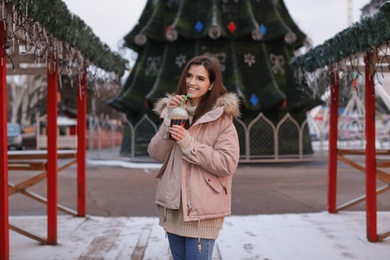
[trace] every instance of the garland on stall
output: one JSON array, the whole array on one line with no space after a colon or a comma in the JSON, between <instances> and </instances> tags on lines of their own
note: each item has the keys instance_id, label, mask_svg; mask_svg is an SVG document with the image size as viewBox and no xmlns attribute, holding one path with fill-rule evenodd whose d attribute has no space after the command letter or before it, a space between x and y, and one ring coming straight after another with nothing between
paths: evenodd
<instances>
[{"instance_id":1,"label":"garland on stall","mask_svg":"<svg viewBox=\"0 0 390 260\"><path fill-rule=\"evenodd\" d=\"M376 14L371 17L364 17L361 21L342 31L337 34L332 38L326 41L322 44L310 50L304 55L293 58L291 61L293 67L300 72L312 72L317 69L325 67L338 62L349 57L354 54L363 52L371 48L381 46L390 40L390 2L385 2Z\"/></svg>"},{"instance_id":2,"label":"garland on stall","mask_svg":"<svg viewBox=\"0 0 390 260\"><path fill-rule=\"evenodd\" d=\"M69 68L75 68L82 69L91 65L96 71L94 75L102 74L101 70L108 72L108 74L114 74L119 77L123 75L126 68L127 60L123 59L119 54L112 52L107 44L102 43L98 37L94 34L91 28L84 23L80 18L69 11L65 3L60 0L0 0L1 6L2 18L7 27L7 37L6 41L10 47L14 48L15 40L17 45L22 38L26 43L26 52L34 56L35 59L40 59L47 58L51 52L56 51L59 55L61 62L65 62Z\"/></svg>"},{"instance_id":3,"label":"garland on stall","mask_svg":"<svg viewBox=\"0 0 390 260\"><path fill-rule=\"evenodd\" d=\"M361 69L363 52L376 49L382 58L377 61L377 66L373 65L378 80L376 84L381 84L380 79L383 75L384 69L390 62L388 59L390 48L390 2L385 2L374 16L363 18L358 22L337 34L332 38L326 41L322 44L308 51L306 54L292 58L290 62L297 78L308 82L316 97L324 97L325 91L329 88L331 67L336 68L341 72L340 85L341 83L340 94L342 98L350 95L353 86L352 82L357 80L358 77L365 73Z\"/></svg>"}]
</instances>

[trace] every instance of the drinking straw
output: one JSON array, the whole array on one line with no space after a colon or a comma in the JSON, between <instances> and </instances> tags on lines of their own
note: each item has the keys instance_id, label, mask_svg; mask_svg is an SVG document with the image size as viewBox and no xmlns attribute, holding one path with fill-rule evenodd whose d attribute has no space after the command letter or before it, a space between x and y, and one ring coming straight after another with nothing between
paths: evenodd
<instances>
[{"instance_id":1,"label":"drinking straw","mask_svg":"<svg viewBox=\"0 0 390 260\"><path fill-rule=\"evenodd\" d=\"M184 97L182 99L181 103L180 108L183 108L184 101L190 96L190 93L188 94ZM180 119L180 115L178 115L178 119Z\"/></svg>"},{"instance_id":2,"label":"drinking straw","mask_svg":"<svg viewBox=\"0 0 390 260\"><path fill-rule=\"evenodd\" d=\"M181 103L180 108L182 108L185 100L191 95L189 94L186 95L186 96L182 98L182 102Z\"/></svg>"}]
</instances>

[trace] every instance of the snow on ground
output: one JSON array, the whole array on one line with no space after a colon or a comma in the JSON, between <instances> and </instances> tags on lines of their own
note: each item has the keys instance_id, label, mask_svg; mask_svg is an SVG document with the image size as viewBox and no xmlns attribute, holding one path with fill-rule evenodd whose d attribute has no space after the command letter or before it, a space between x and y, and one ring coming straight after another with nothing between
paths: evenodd
<instances>
[{"instance_id":1,"label":"snow on ground","mask_svg":"<svg viewBox=\"0 0 390 260\"><path fill-rule=\"evenodd\" d=\"M92 166L115 166L127 168L140 169L157 169L161 168L162 164L158 163L141 163L131 162L123 160L87 160L87 164Z\"/></svg>"},{"instance_id":2,"label":"snow on ground","mask_svg":"<svg viewBox=\"0 0 390 260\"><path fill-rule=\"evenodd\" d=\"M254 259L283 260L361 259L386 260L390 259L390 236L382 242L372 243L366 239L366 212L342 212L337 214L321 213L233 216L226 217L225 223L215 246L213 259L234 260ZM104 217L90 216L86 218L77 218L61 215L58 218L58 246L41 245L36 241L10 230L10 259L18 260L102 259L106 260L117 259L155 259L160 260L171 259L169 250L169 246L163 230L158 224L157 218L151 217ZM47 237L47 227L46 216L26 216L24 217L11 217L9 223L43 237ZM134 163L121 160L114 161L94 160L88 160L86 164L97 166L118 166L130 168L160 168L161 164L151 163ZM385 233L390 231L390 212L377 212L377 225L378 233Z\"/></svg>"},{"instance_id":3,"label":"snow on ground","mask_svg":"<svg viewBox=\"0 0 390 260\"><path fill-rule=\"evenodd\" d=\"M234 216L227 217L225 223L215 246L213 259L239 260L250 259L296 260L347 259L365 259L386 260L390 259L390 237L381 242L371 243L366 240L365 212L344 212L336 214L323 213ZM163 231L155 217L100 217L76 218L69 216L58 216L58 246L40 245L35 241L10 230L10 259L18 260L85 259L156 259L161 260L170 259L168 242ZM46 217L36 216L32 217L10 217L10 223L40 235L46 238ZM378 232L390 231L390 212L378 212Z\"/></svg>"}]
</instances>

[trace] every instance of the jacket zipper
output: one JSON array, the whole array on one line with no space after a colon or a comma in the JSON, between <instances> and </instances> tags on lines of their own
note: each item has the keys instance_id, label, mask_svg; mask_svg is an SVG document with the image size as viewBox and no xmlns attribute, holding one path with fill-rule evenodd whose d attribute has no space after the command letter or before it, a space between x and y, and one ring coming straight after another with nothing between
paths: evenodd
<instances>
[{"instance_id":1,"label":"jacket zipper","mask_svg":"<svg viewBox=\"0 0 390 260\"><path fill-rule=\"evenodd\" d=\"M190 172L191 170L191 166L189 163L186 176L187 194L187 216L189 216L192 209L192 207L191 207L189 202L190 202L188 191L189 189L189 180L188 182Z\"/></svg>"}]
</instances>

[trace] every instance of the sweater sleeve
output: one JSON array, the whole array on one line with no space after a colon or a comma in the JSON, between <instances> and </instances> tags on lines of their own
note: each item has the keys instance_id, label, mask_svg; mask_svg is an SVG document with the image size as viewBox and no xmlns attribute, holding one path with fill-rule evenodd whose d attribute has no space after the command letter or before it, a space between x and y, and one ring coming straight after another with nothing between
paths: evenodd
<instances>
[{"instance_id":1,"label":"sweater sleeve","mask_svg":"<svg viewBox=\"0 0 390 260\"><path fill-rule=\"evenodd\" d=\"M177 143L180 149L185 156L189 159L195 162L197 162L197 158L195 157L191 151L192 149L192 145L194 141L194 138L187 132L186 136L180 141L178 142Z\"/></svg>"},{"instance_id":2,"label":"sweater sleeve","mask_svg":"<svg viewBox=\"0 0 390 260\"><path fill-rule=\"evenodd\" d=\"M170 120L169 118L165 118L158 132L159 135L165 139L168 139L169 138L169 134Z\"/></svg>"}]
</instances>

